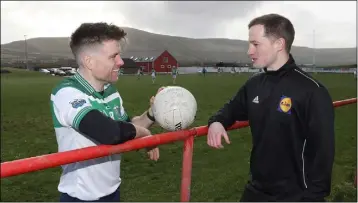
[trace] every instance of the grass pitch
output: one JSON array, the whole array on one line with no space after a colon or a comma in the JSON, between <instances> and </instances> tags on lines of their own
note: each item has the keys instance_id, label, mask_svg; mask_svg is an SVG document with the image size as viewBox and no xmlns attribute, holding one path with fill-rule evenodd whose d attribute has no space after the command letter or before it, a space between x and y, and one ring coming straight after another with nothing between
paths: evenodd
<instances>
[{"instance_id":1,"label":"grass pitch","mask_svg":"<svg viewBox=\"0 0 358 203\"><path fill-rule=\"evenodd\" d=\"M62 79L40 73L9 69L14 73L1 75L1 162L57 152L57 145L52 124L49 104L50 92L54 85ZM191 193L191 201L239 201L248 176L251 139L249 128L228 132L232 143L221 150L215 150L207 146L205 137L196 138L194 148ZM122 183L121 188L121 201L150 201L155 202L180 200L180 188L182 156L182 141L171 144L160 146L161 159L157 162L148 160L144 151L124 153L121 168ZM334 166L332 192L329 201L357 201L357 195L353 183L357 161L357 104L336 108L336 153ZM214 74L204 77L197 75L178 75L177 84L186 88L194 94L198 103L197 119L193 126L206 125L207 119L233 95L250 75L244 74L234 76L227 74L219 76ZM57 187L61 171L60 167L49 169L7 178L1 179L1 201L20 201L59 201ZM137 80L135 76L121 76L117 84L118 89L124 100L124 106L132 116L140 114L148 108L149 99L160 86L172 85L171 77L167 75L159 75L155 84L151 84L151 76L145 76ZM334 101L358 96L356 82L352 75L334 74L317 74L313 76L317 78L329 89ZM163 132L159 127L151 129L153 134Z\"/></svg>"}]
</instances>

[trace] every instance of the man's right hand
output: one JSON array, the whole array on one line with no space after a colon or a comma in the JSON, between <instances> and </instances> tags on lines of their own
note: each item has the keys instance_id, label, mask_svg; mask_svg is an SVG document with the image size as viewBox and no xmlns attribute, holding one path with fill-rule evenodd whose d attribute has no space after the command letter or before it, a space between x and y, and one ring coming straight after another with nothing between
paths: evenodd
<instances>
[{"instance_id":1,"label":"man's right hand","mask_svg":"<svg viewBox=\"0 0 358 203\"><path fill-rule=\"evenodd\" d=\"M138 125L133 124L136 130L136 134L135 138L145 137L146 136L150 136L151 134L151 132L147 129Z\"/></svg>"},{"instance_id":2,"label":"man's right hand","mask_svg":"<svg viewBox=\"0 0 358 203\"><path fill-rule=\"evenodd\" d=\"M157 161L159 158L159 148L156 146L152 147L150 147L146 148L147 152L148 155L151 160ZM147 129L143 127L136 125L134 125L136 129L136 137L134 138L138 138L148 136L152 136L150 131Z\"/></svg>"},{"instance_id":3,"label":"man's right hand","mask_svg":"<svg viewBox=\"0 0 358 203\"><path fill-rule=\"evenodd\" d=\"M226 131L222 124L218 122L214 122L209 126L207 138L207 142L209 146L215 148L220 149L218 148L223 148L223 146L221 143L222 138L223 136L227 144L230 144L230 141Z\"/></svg>"}]
</instances>

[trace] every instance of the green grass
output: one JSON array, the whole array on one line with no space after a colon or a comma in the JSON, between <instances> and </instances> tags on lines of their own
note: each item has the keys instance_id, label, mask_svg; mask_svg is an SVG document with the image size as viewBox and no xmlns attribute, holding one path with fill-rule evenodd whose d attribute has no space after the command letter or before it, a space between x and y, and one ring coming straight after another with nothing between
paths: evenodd
<instances>
[{"instance_id":1,"label":"green grass","mask_svg":"<svg viewBox=\"0 0 358 203\"><path fill-rule=\"evenodd\" d=\"M39 73L9 69L14 73L1 75L1 162L57 152L57 145L52 123L49 104L50 93L53 86L63 78L50 76ZM205 137L198 137L195 141L193 163L191 193L191 201L239 201L248 176L249 158L251 147L251 135L248 128L233 131L229 133L232 143L221 150L214 150L207 146ZM123 181L121 188L122 201L180 201L180 186L183 142L160 146L161 154L160 160L156 163L148 160L143 151L124 153L121 169ZM336 108L336 153L334 166L332 192L329 201L357 201L356 189L352 186L357 162L357 130L357 109L355 104ZM193 126L205 125L209 116L213 114L224 102L232 96L248 77L245 73L237 76L225 75L209 75L205 78L197 75L180 75L177 79L177 84L189 89L196 97L198 104L197 119ZM61 171L59 167L44 170L7 178L1 179L1 201L58 201L59 195L57 187ZM117 86L124 100L125 109L133 115L138 115L148 108L149 98L161 85L172 85L170 76L158 75L157 84L152 85L150 76L143 77L138 81L135 76L122 76L118 82ZM357 93L356 82L352 75L324 74L317 74L316 77L327 86L334 100L356 97ZM159 133L164 131L156 127L151 132Z\"/></svg>"}]
</instances>

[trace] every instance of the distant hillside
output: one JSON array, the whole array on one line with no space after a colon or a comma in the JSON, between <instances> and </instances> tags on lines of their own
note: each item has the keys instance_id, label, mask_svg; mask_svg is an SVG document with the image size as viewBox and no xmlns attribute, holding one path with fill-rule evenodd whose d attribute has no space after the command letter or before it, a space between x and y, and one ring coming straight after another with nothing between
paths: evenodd
<instances>
[{"instance_id":1,"label":"distant hillside","mask_svg":"<svg viewBox=\"0 0 358 203\"><path fill-rule=\"evenodd\" d=\"M215 63L219 61L230 62L242 62L246 63L250 61L246 54L249 42L240 40L220 39L196 39L155 34L131 28L124 28L128 34L128 40L129 44L126 49L123 55L125 57L135 56L137 52L146 52L150 57L153 53L167 49L172 55L178 59L180 65L189 65L200 64L200 62ZM41 58L45 59L53 57L68 58L73 58L69 48L69 38L60 38L39 38L27 39L29 58ZM351 64L356 64L357 58L356 48L344 48L340 49L316 49L316 64L320 66ZM17 41L1 45L1 54L2 60L6 60L14 58L24 58L24 41ZM308 64L312 64L313 60L312 56L313 52L312 48L300 47L293 47L292 53L296 59L297 63Z\"/></svg>"}]
</instances>

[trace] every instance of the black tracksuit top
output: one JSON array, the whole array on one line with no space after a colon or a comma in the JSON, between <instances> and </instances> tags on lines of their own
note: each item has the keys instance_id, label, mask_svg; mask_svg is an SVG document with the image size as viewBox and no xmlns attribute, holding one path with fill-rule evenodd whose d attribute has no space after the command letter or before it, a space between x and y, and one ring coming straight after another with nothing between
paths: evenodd
<instances>
[{"instance_id":1,"label":"black tracksuit top","mask_svg":"<svg viewBox=\"0 0 358 203\"><path fill-rule=\"evenodd\" d=\"M249 185L254 189L268 196L272 200L297 201L301 200L320 201L330 194L332 169L333 165L335 148L334 133L334 109L331 97L325 87L298 67L291 55L285 65L276 71L265 71L252 77L242 86L234 97L209 119L208 124L219 121L226 128L230 127L235 121L249 121L251 129L253 145L250 161L250 178Z\"/></svg>"}]
</instances>

